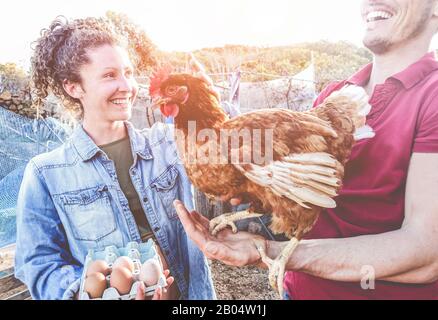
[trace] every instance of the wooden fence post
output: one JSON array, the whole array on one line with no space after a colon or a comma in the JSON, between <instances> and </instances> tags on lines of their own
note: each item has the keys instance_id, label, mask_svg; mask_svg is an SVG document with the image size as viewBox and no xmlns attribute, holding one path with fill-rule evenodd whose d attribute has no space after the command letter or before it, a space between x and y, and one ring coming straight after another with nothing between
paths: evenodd
<instances>
[{"instance_id":1,"label":"wooden fence post","mask_svg":"<svg viewBox=\"0 0 438 320\"><path fill-rule=\"evenodd\" d=\"M201 192L194 188L194 194L195 210L206 217L210 220L224 213L229 213L232 209L230 204L219 201L210 200L206 197L204 193Z\"/></svg>"}]
</instances>

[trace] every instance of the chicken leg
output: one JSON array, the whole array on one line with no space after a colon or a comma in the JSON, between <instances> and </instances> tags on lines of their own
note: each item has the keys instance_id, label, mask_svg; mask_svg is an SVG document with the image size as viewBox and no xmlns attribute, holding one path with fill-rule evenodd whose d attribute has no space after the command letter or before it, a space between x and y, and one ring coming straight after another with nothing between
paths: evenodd
<instances>
[{"instance_id":1,"label":"chicken leg","mask_svg":"<svg viewBox=\"0 0 438 320\"><path fill-rule=\"evenodd\" d=\"M292 238L286 246L275 260L272 259L267 256L265 250L262 246L258 246L257 248L260 254L262 261L268 266L269 270L269 281L271 286L278 291L281 299L283 299L283 295L284 291L283 286L284 277L286 265L290 257L296 248L299 242L298 238Z\"/></svg>"},{"instance_id":2,"label":"chicken leg","mask_svg":"<svg viewBox=\"0 0 438 320\"><path fill-rule=\"evenodd\" d=\"M223 214L215 218L210 221L209 229L210 233L214 236L219 232L229 226L232 228L233 233L237 233L237 228L234 222L237 221L246 219L250 218L254 218L263 216L263 214L254 213L247 210L234 213L229 213Z\"/></svg>"}]
</instances>

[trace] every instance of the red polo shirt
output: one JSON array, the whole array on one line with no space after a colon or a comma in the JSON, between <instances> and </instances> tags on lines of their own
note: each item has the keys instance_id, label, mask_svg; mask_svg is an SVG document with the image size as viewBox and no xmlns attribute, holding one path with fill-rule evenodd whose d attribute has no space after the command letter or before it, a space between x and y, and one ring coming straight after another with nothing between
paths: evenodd
<instances>
[{"instance_id":1,"label":"red polo shirt","mask_svg":"<svg viewBox=\"0 0 438 320\"><path fill-rule=\"evenodd\" d=\"M375 138L360 141L353 147L350 159L346 166L343 186L336 200L338 208L325 210L320 216L314 228L306 235L306 239L345 238L371 234L378 234L400 229L404 219L405 188L410 160L412 153L438 153L438 64L433 53L429 53L420 60L403 71L387 79L385 83L377 86L370 100L373 109L367 118L367 122L376 132ZM292 299L438 299L438 283L424 285L404 284L376 281L374 290L363 290L359 282L351 283L327 280L298 272L287 272L285 279L285 287ZM319 104L332 92L348 83L363 86L368 83L372 68L371 64L366 66L348 80L328 86L317 99L315 106Z\"/></svg>"}]
</instances>

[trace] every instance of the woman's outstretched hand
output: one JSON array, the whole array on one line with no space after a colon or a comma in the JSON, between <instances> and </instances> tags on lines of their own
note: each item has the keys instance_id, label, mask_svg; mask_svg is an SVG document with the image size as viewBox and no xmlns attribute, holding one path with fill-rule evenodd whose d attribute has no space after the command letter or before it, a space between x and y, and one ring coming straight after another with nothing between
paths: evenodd
<instances>
[{"instance_id":1,"label":"woman's outstretched hand","mask_svg":"<svg viewBox=\"0 0 438 320\"><path fill-rule=\"evenodd\" d=\"M266 250L266 242L263 237L246 232L240 232L233 234L231 230L227 229L219 232L217 236L212 236L209 231L209 220L195 211L189 213L181 201L175 199L174 205L180 220L186 232L190 238L208 258L222 261L224 263L233 266L237 266L254 265L259 264L261 259L257 247L261 246Z\"/></svg>"},{"instance_id":2,"label":"woman's outstretched hand","mask_svg":"<svg viewBox=\"0 0 438 320\"><path fill-rule=\"evenodd\" d=\"M135 300L163 300L163 294L165 294L174 281L174 277L170 276L170 271L165 269L164 274L165 278L166 276L166 286L162 288L162 287L158 286L154 293L155 294L151 297L146 297L145 294L145 286L143 282L141 282L140 286L138 286L137 292Z\"/></svg>"}]
</instances>

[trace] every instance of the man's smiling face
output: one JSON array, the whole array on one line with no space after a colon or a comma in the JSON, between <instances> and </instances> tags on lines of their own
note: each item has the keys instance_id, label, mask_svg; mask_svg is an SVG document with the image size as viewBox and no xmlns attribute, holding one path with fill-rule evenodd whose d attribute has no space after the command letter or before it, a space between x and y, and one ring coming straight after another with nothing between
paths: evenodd
<instances>
[{"instance_id":1,"label":"man's smiling face","mask_svg":"<svg viewBox=\"0 0 438 320\"><path fill-rule=\"evenodd\" d=\"M392 48L421 34L427 27L433 15L433 10L437 0L363 0L361 12L363 21L366 25L366 32L363 41L365 46L371 50L374 54L382 54L388 52Z\"/></svg>"}]
</instances>

